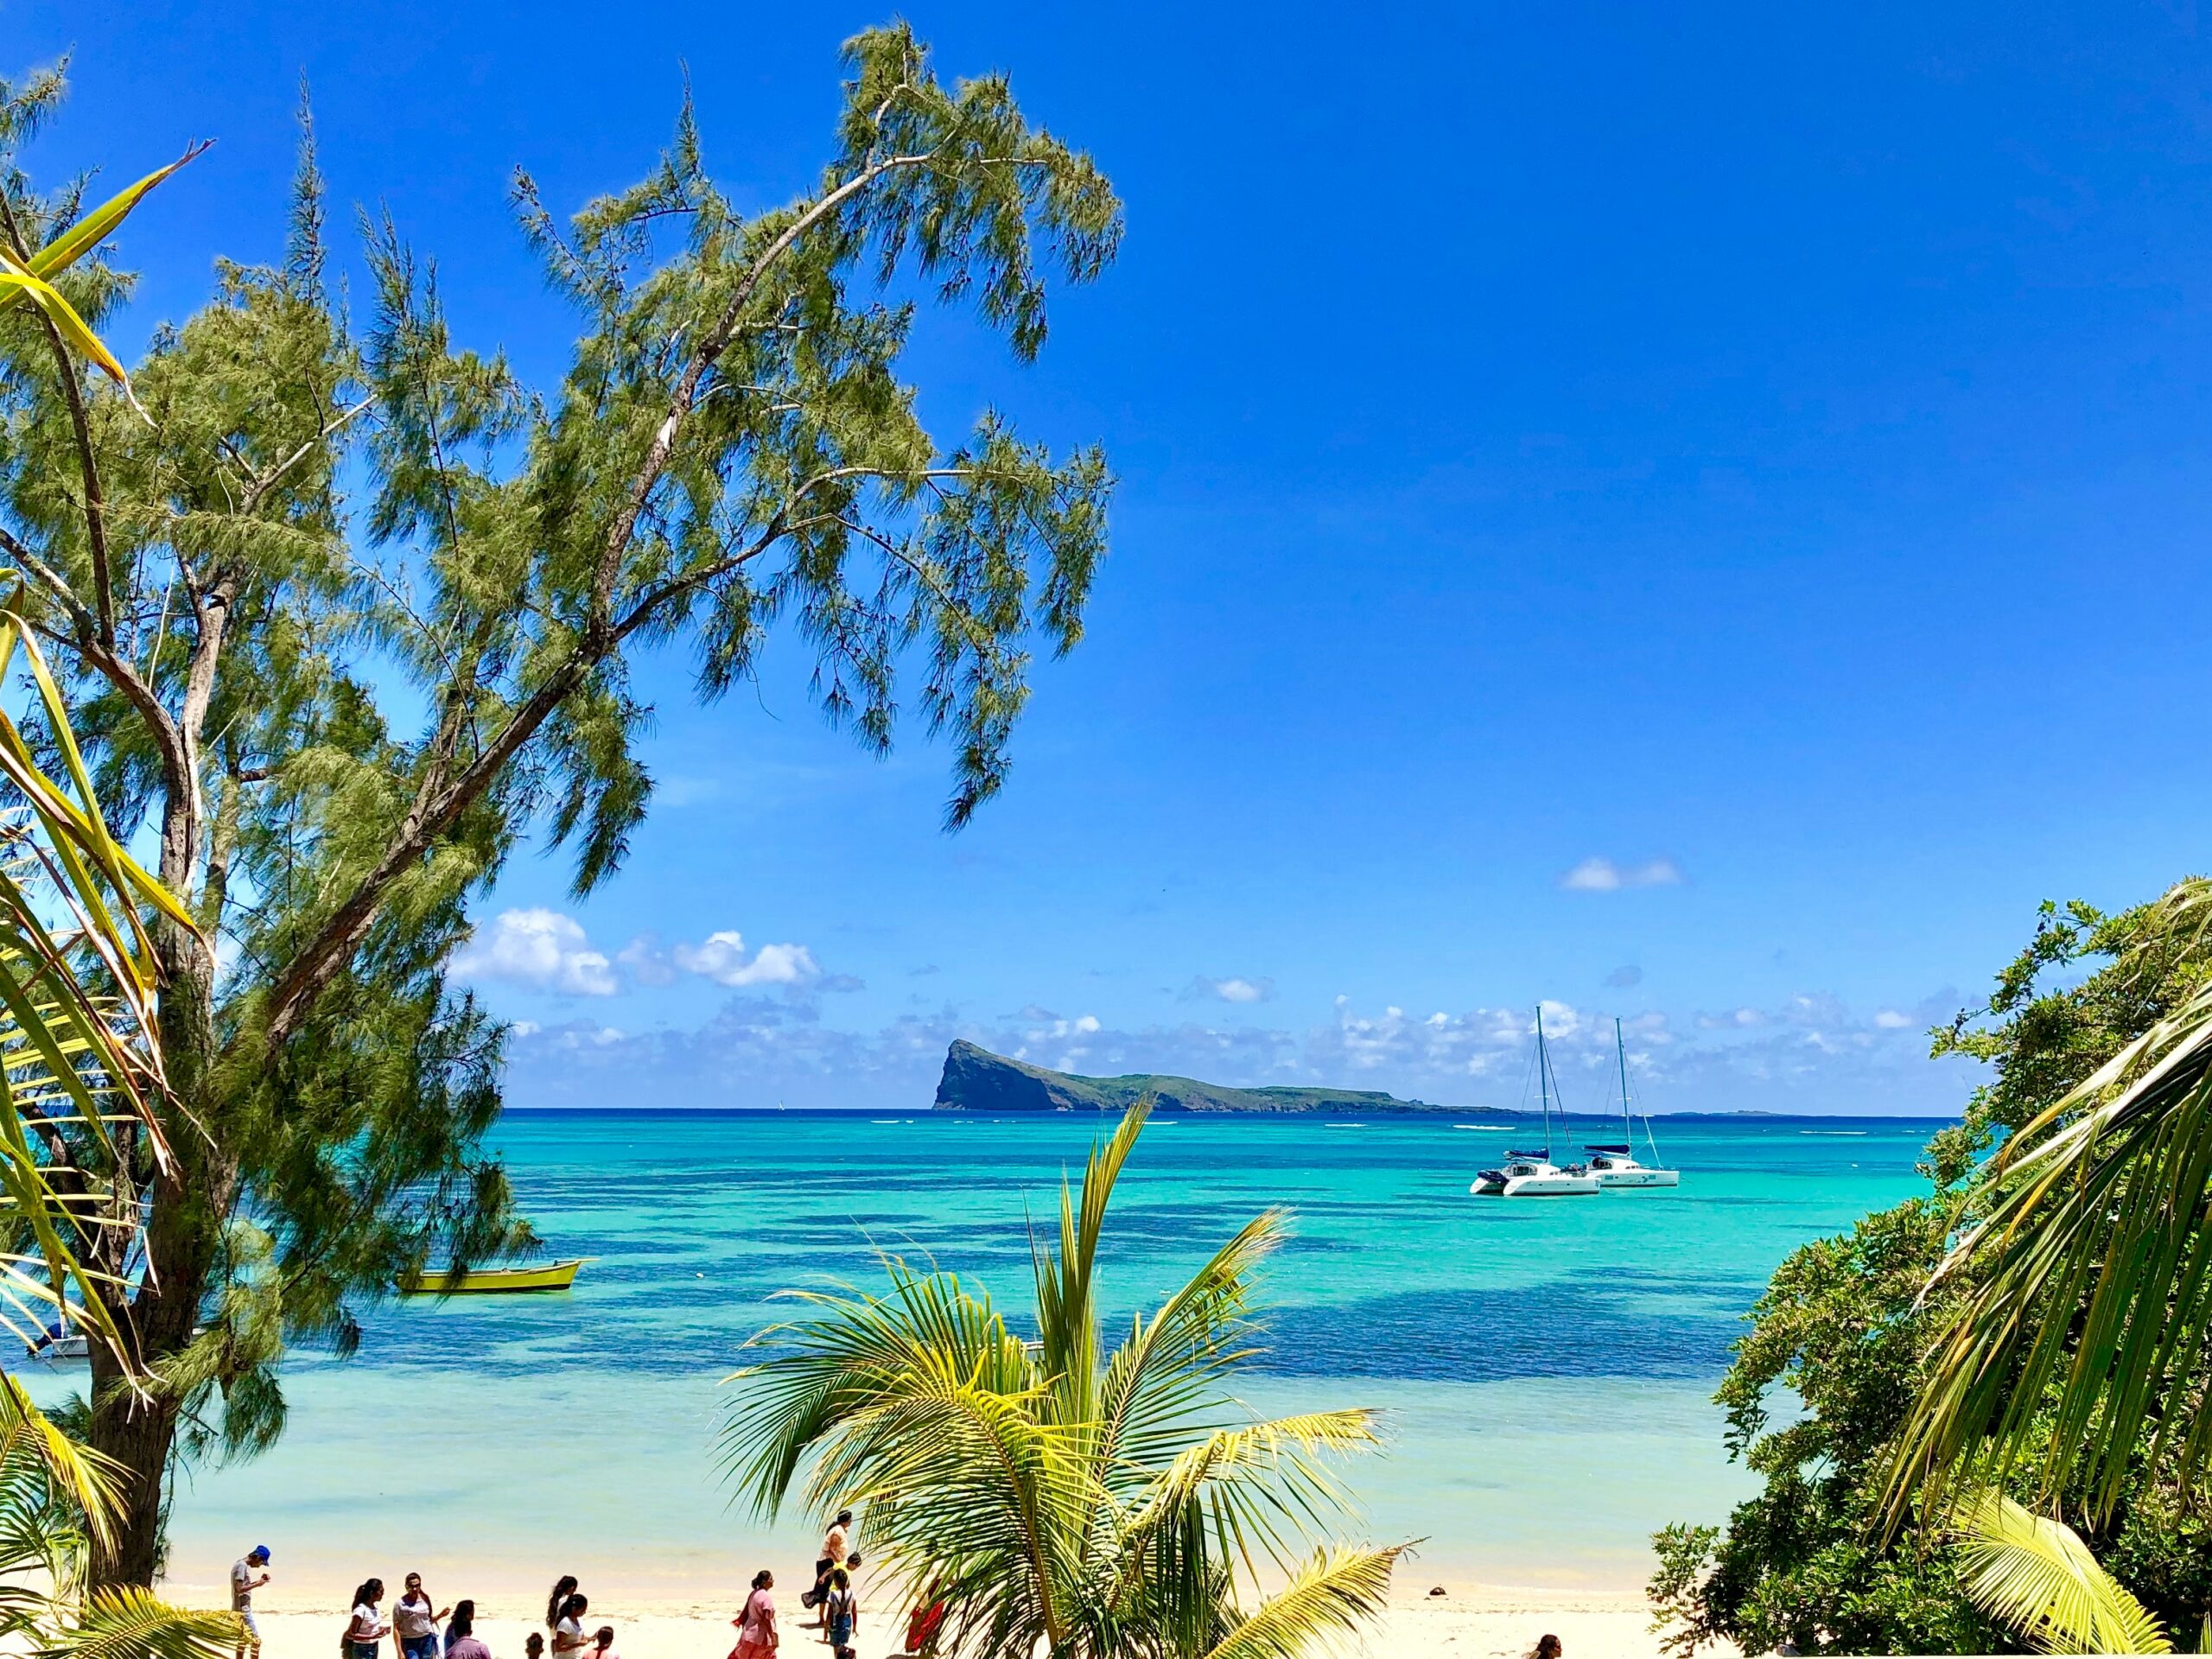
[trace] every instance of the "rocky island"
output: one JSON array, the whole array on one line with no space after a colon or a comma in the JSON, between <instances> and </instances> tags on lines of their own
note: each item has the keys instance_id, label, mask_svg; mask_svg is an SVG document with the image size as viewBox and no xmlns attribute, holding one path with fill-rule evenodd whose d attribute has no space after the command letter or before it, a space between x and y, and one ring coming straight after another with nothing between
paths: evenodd
<instances>
[{"instance_id":1,"label":"rocky island","mask_svg":"<svg viewBox=\"0 0 2212 1659\"><path fill-rule=\"evenodd\" d=\"M1199 1113L1434 1113L1459 1109L1379 1092L1341 1089L1273 1086L1247 1089L1210 1084L1171 1075L1133 1074L1110 1077L1094 1077L1055 1071L990 1052L964 1039L956 1039L949 1048L934 1103L937 1110L1004 1113L1055 1111L1119 1113L1148 1093L1160 1110Z\"/></svg>"}]
</instances>

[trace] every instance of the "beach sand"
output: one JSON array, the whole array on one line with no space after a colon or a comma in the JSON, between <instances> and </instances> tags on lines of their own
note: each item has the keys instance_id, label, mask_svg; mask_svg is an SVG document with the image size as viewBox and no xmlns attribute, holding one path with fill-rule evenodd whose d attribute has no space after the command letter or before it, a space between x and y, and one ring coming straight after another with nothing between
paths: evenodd
<instances>
[{"instance_id":1,"label":"beach sand","mask_svg":"<svg viewBox=\"0 0 2212 1659\"><path fill-rule=\"evenodd\" d=\"M1560 1637L1567 1659L1658 1659L1646 1604L1633 1593L1527 1589L1445 1581L1446 1597L1427 1596L1432 1579L1402 1585L1387 1615L1359 1652L1375 1657L1449 1654L1454 1659L1521 1659L1547 1631ZM724 1659L732 1645L735 1588L728 1600L594 1604L586 1626L612 1624L620 1659ZM272 1595L274 1586L257 1596L265 1659L333 1659L347 1615L339 1596ZM541 1626L542 1610L518 1593L505 1597L479 1596L478 1631L497 1659L520 1659L525 1634ZM895 1611L872 1605L864 1598L859 1650L862 1659L880 1659L894 1650L903 1622ZM779 1586L783 1650L798 1659L828 1659L817 1631L799 1627L795 1592ZM176 1602L197 1605L226 1605L220 1586L171 1583L162 1592ZM461 1589L466 1574L424 1567L427 1579L441 1595Z\"/></svg>"}]
</instances>

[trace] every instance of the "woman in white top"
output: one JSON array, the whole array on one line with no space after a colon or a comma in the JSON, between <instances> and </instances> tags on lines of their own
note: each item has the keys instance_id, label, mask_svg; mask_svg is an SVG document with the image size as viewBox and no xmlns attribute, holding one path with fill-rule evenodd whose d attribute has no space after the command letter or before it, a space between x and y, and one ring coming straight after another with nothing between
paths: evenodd
<instances>
[{"instance_id":1,"label":"woman in white top","mask_svg":"<svg viewBox=\"0 0 2212 1659\"><path fill-rule=\"evenodd\" d=\"M582 1659L586 1651L594 1646L593 1638L583 1632L582 1619L588 1609L588 1599L579 1592L569 1595L561 1605L560 1614L555 1626L551 1652L553 1659Z\"/></svg>"},{"instance_id":2,"label":"woman in white top","mask_svg":"<svg viewBox=\"0 0 2212 1659\"><path fill-rule=\"evenodd\" d=\"M342 1645L348 1659L378 1659L380 1642L390 1630L378 1607L385 1592L381 1580L372 1578L359 1586Z\"/></svg>"},{"instance_id":3,"label":"woman in white top","mask_svg":"<svg viewBox=\"0 0 2212 1659\"><path fill-rule=\"evenodd\" d=\"M392 1634L401 1659L438 1659L440 1646L438 1627L453 1609L435 1610L435 1604L424 1588L419 1573L408 1573L403 1595L395 1604L392 1618Z\"/></svg>"}]
</instances>

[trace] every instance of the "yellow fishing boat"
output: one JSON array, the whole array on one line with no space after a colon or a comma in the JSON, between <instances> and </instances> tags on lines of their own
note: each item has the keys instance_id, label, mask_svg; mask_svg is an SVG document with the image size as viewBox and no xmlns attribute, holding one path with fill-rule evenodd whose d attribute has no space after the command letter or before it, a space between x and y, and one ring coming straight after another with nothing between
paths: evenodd
<instances>
[{"instance_id":1,"label":"yellow fishing boat","mask_svg":"<svg viewBox=\"0 0 2212 1659\"><path fill-rule=\"evenodd\" d=\"M397 1287L403 1294L516 1293L565 1290L570 1287L587 1258L576 1258L535 1266L475 1268L461 1278L451 1269L433 1269L397 1281Z\"/></svg>"}]
</instances>

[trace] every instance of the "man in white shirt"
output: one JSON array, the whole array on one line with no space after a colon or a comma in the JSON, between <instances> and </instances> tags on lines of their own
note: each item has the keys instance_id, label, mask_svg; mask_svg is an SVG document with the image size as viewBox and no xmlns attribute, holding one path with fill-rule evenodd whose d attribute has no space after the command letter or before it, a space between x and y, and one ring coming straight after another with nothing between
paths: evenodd
<instances>
[{"instance_id":1,"label":"man in white shirt","mask_svg":"<svg viewBox=\"0 0 2212 1659\"><path fill-rule=\"evenodd\" d=\"M258 1659L261 1648L260 1634L252 1607L252 1591L270 1582L266 1568L271 1555L267 1545L257 1545L231 1568L232 1608L243 1627L236 1659Z\"/></svg>"}]
</instances>

